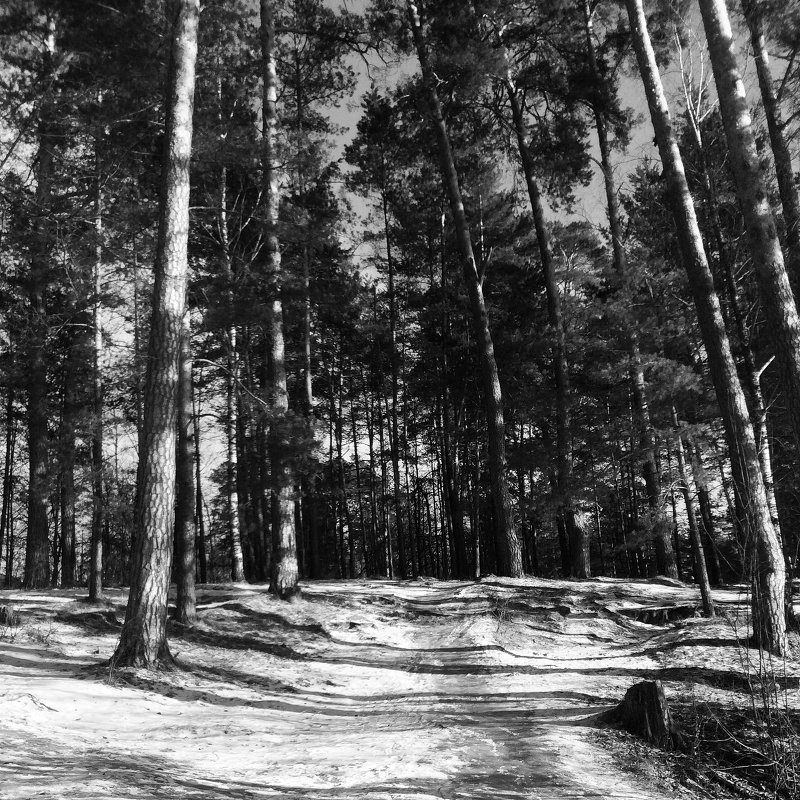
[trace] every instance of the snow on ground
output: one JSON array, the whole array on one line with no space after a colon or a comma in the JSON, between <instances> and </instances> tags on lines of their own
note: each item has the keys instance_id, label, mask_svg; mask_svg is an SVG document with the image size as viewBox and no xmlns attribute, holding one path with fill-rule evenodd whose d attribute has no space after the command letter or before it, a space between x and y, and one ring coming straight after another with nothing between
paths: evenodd
<instances>
[{"instance_id":1,"label":"snow on ground","mask_svg":"<svg viewBox=\"0 0 800 800\"><path fill-rule=\"evenodd\" d=\"M742 693L742 652L736 637L745 633L744 612L736 590L715 595L728 617L716 620L691 618L664 626L645 624L629 617L640 607L699 604L695 589L647 582L489 579L480 583L357 581L304 583L302 600L287 605L267 595L265 587L240 584L200 587L198 625L189 631L171 630L171 647L182 668L174 672L117 674L102 665L112 655L124 613L124 593L112 590L105 605L89 605L78 591L0 591L0 603L20 610L23 624L0 639L0 797L9 800L44 798L91 800L149 798L283 798L315 800L532 799L605 798L645 800L693 796L680 787L622 768L599 738L592 717L616 703L632 683L657 676L664 680L668 696L691 688L705 699L726 699Z\"/></svg>"}]
</instances>

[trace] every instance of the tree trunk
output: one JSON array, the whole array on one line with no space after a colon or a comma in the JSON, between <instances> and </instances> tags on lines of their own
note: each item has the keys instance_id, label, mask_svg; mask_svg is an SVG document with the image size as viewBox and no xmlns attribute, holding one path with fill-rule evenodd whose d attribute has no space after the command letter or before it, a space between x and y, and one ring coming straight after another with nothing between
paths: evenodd
<instances>
[{"instance_id":1,"label":"tree trunk","mask_svg":"<svg viewBox=\"0 0 800 800\"><path fill-rule=\"evenodd\" d=\"M742 361L744 377L744 388L750 402L750 413L760 459L765 488L773 524L780 537L780 530L773 478L771 451L767 433L767 413L751 343L750 333L741 306L734 269L734 264L727 245L723 238L719 211L720 199L706 161L698 115L689 103L690 128L695 140L700 162L702 183L705 191L705 202L711 226L718 266L730 310Z\"/></svg>"},{"instance_id":2,"label":"tree trunk","mask_svg":"<svg viewBox=\"0 0 800 800\"><path fill-rule=\"evenodd\" d=\"M162 166L162 186L150 336L144 398L144 446L141 452L138 473L131 585L124 626L113 660L118 665L151 668L171 659L166 638L167 598L170 578L175 505L176 441L178 416L177 389L186 293L190 174L193 106L199 13L199 0L177 0L172 24L168 82L165 147Z\"/></svg>"},{"instance_id":3,"label":"tree trunk","mask_svg":"<svg viewBox=\"0 0 800 800\"><path fill-rule=\"evenodd\" d=\"M556 500L569 546L568 572L571 577L587 579L590 575L588 551L589 541L583 526L577 521L572 495L573 465L569 375L566 348L566 334L561 307L560 293L557 281L550 234L546 222L540 190L535 178L522 106L509 70L504 82L511 107L515 132L537 237L546 293L549 323L554 346L553 370L556 393Z\"/></svg>"},{"instance_id":4,"label":"tree trunk","mask_svg":"<svg viewBox=\"0 0 800 800\"><path fill-rule=\"evenodd\" d=\"M213 550L208 556L206 550L206 536L204 506L201 476L201 463L200 454L201 450L200 427L200 400L196 392L192 392L192 418L194 445L194 472L195 502L194 506L195 528L197 540L196 549L199 561L199 579L201 583L206 583L208 579L208 560L213 565Z\"/></svg>"},{"instance_id":5,"label":"tree trunk","mask_svg":"<svg viewBox=\"0 0 800 800\"><path fill-rule=\"evenodd\" d=\"M622 702L612 710L601 715L600 721L614 725L619 725L627 731L646 740L650 743L666 749L683 748L684 738L673 718L660 681L645 681L633 685L628 689Z\"/></svg>"},{"instance_id":6,"label":"tree trunk","mask_svg":"<svg viewBox=\"0 0 800 800\"><path fill-rule=\"evenodd\" d=\"M736 181L737 195L744 219L768 332L773 346L797 446L800 450L800 322L785 266L776 226L769 202L768 190L761 168L743 83L738 68L728 13L724 0L701 0L700 4L728 147L731 154L731 167Z\"/></svg>"},{"instance_id":7,"label":"tree trunk","mask_svg":"<svg viewBox=\"0 0 800 800\"><path fill-rule=\"evenodd\" d=\"M182 625L191 625L196 621L195 558L195 516L196 490L194 476L195 450L192 377L191 332L189 314L187 310L182 339L180 369L178 380L178 414L175 525L175 557L177 561L175 575L177 592L175 618Z\"/></svg>"},{"instance_id":8,"label":"tree trunk","mask_svg":"<svg viewBox=\"0 0 800 800\"><path fill-rule=\"evenodd\" d=\"M672 412L673 422L676 432L676 456L681 492L684 500L689 527L694 566L695 578L700 588L704 613L708 618L715 615L703 545L691 496L690 486L686 468L683 437L675 408L673 407Z\"/></svg>"},{"instance_id":9,"label":"tree trunk","mask_svg":"<svg viewBox=\"0 0 800 800\"><path fill-rule=\"evenodd\" d=\"M279 211L279 184L275 152L278 122L274 11L270 0L260 0L263 92L262 110L263 126L262 157L265 230L265 268L271 291L268 312L269 355L268 362L271 398L271 416L268 442L272 505L272 566L270 590L282 599L288 599L299 592L294 509L294 459L291 452L293 433L289 411L283 323L281 258L277 230Z\"/></svg>"},{"instance_id":10,"label":"tree trunk","mask_svg":"<svg viewBox=\"0 0 800 800\"><path fill-rule=\"evenodd\" d=\"M101 273L103 253L102 246L103 229L101 184L99 158L96 154L95 221L95 257L93 267L94 301L92 307L92 391L91 444L92 494L92 521L90 545L89 584L89 599L96 602L103 597L103 534L105 523L105 501L103 487L103 431L104 391L102 366L103 350L103 333L101 323Z\"/></svg>"},{"instance_id":11,"label":"tree trunk","mask_svg":"<svg viewBox=\"0 0 800 800\"><path fill-rule=\"evenodd\" d=\"M638 334L633 326L629 326L627 332L630 358L629 369L635 418L640 430L640 444L643 457L642 464L650 512L652 516L657 569L659 573L674 578L678 578L678 570L661 496L661 482L656 463L655 440L648 406L646 385L641 361ZM622 287L626 287L628 280L627 260L622 240L623 236L618 197L611 160L611 150L606 119L600 108L595 103L592 107L598 138L608 213L614 268ZM602 85L604 77L597 63L593 32L592 12L588 0L584 0L584 20L590 68L596 81Z\"/></svg>"},{"instance_id":12,"label":"tree trunk","mask_svg":"<svg viewBox=\"0 0 800 800\"><path fill-rule=\"evenodd\" d=\"M389 353L391 368L391 383L392 405L389 415L390 423L390 442L393 482L393 494L395 514L396 537L398 545L400 577L406 578L405 535L400 473L400 453L398 415L399 397L399 354L397 348L397 310L394 261L391 243L388 204L385 187L381 194L385 241L387 254L388 278L388 293L390 317L390 326ZM384 177L386 172L384 165L383 171Z\"/></svg>"},{"instance_id":13,"label":"tree trunk","mask_svg":"<svg viewBox=\"0 0 800 800\"><path fill-rule=\"evenodd\" d=\"M722 578L718 552L715 537L715 529L710 498L710 491L706 474L699 449L691 436L686 436L686 445L691 465L691 471L697 489L698 501L700 512L700 529L707 569L711 584L717 586L722 583Z\"/></svg>"},{"instance_id":14,"label":"tree trunk","mask_svg":"<svg viewBox=\"0 0 800 800\"><path fill-rule=\"evenodd\" d=\"M11 543L13 533L11 523L10 511L13 482L16 430L16 424L14 412L14 399L15 393L13 387L9 385L7 391L5 422L5 455L3 471L2 503L0 507L0 559L4 554L4 544L10 552L11 549L7 546ZM11 559L8 555L6 566L6 584L10 583L10 575Z\"/></svg>"},{"instance_id":15,"label":"tree trunk","mask_svg":"<svg viewBox=\"0 0 800 800\"><path fill-rule=\"evenodd\" d=\"M787 646L785 622L783 610L785 570L779 541L772 524L752 426L722 317L686 178L648 31L642 0L626 0L634 46L669 190L680 250L691 287L708 358L709 367L724 424L735 480L741 497L748 534L757 545L758 555L752 595L754 638L759 645L778 654L785 653Z\"/></svg>"},{"instance_id":16,"label":"tree trunk","mask_svg":"<svg viewBox=\"0 0 800 800\"><path fill-rule=\"evenodd\" d=\"M477 268L450 141L445 123L437 89L436 77L428 57L416 4L408 0L408 8L417 55L419 60L438 147L442 176L456 230L477 346L483 386L483 400L488 429L488 457L495 523L495 534L499 574L518 577L523 574L520 544L514 526L508 482L505 449L505 431L501 388L481 281Z\"/></svg>"},{"instance_id":17,"label":"tree trunk","mask_svg":"<svg viewBox=\"0 0 800 800\"><path fill-rule=\"evenodd\" d=\"M795 182L795 172L785 133L785 126L775 91L763 27L763 17L766 12L763 0L743 0L742 7L747 21L762 100L772 150L786 233L785 238L790 281L796 297L800 296L800 202Z\"/></svg>"},{"instance_id":18,"label":"tree trunk","mask_svg":"<svg viewBox=\"0 0 800 800\"><path fill-rule=\"evenodd\" d=\"M78 360L80 356L80 343L78 337L72 334L66 355L63 394L63 402L60 437L60 543L61 565L61 586L67 588L74 585L75 575L76 498L75 483L77 399L76 383ZM90 601L94 599L90 591Z\"/></svg>"},{"instance_id":19,"label":"tree trunk","mask_svg":"<svg viewBox=\"0 0 800 800\"><path fill-rule=\"evenodd\" d=\"M48 329L45 292L49 281L49 262L55 233L49 217L52 201L53 166L56 135L53 126L51 102L47 98L40 113L38 133L38 155L36 162L35 214L33 222L34 239L31 250L29 285L30 315L26 358L28 401L29 486L24 585L29 588L45 588L49 586L50 564L47 498L49 494L48 445L47 361L46 354ZM54 17L48 15L43 64L43 76L50 82L55 61L56 29Z\"/></svg>"},{"instance_id":20,"label":"tree trunk","mask_svg":"<svg viewBox=\"0 0 800 800\"><path fill-rule=\"evenodd\" d=\"M461 478L457 444L455 440L452 416L452 395L450 389L450 363L446 346L442 346L441 375L442 386L441 409L443 455L444 463L442 473L446 486L447 502L452 532L454 560L454 576L461 579L470 577L467 560L466 536L461 489ZM441 217L440 247L441 289L443 301L442 324L442 341L447 343L451 334L445 242L446 244L444 210ZM430 285L433 290L433 277Z\"/></svg>"}]
</instances>

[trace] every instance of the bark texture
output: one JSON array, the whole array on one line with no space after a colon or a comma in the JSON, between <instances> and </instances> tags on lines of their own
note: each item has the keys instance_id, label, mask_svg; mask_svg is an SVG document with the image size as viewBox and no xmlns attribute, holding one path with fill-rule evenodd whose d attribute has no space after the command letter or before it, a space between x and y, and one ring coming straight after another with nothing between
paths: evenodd
<instances>
[{"instance_id":1,"label":"bark texture","mask_svg":"<svg viewBox=\"0 0 800 800\"><path fill-rule=\"evenodd\" d=\"M756 275L767 328L774 350L796 443L800 449L800 322L785 265L776 225L769 202L767 185L761 167L744 87L737 63L734 40L724 0L701 0L700 4L728 147L739 200Z\"/></svg>"},{"instance_id":2,"label":"bark texture","mask_svg":"<svg viewBox=\"0 0 800 800\"><path fill-rule=\"evenodd\" d=\"M488 462L493 503L498 572L503 575L517 577L523 575L522 554L513 519L507 473L505 449L505 430L501 386L498 373L488 315L455 165L454 158L438 92L436 79L428 55L417 6L410 0L407 4L416 51L420 64L439 154L441 173L455 227L476 341L483 385L483 402L488 428Z\"/></svg>"},{"instance_id":3,"label":"bark texture","mask_svg":"<svg viewBox=\"0 0 800 800\"><path fill-rule=\"evenodd\" d=\"M93 267L94 301L92 308L92 413L91 426L92 504L92 522L90 546L89 585L89 600L94 601L101 599L103 594L103 533L105 518L105 510L103 484L103 427L104 391L102 365L103 351L103 334L100 315L103 223L102 218L102 197L100 185L99 158L96 158L98 165L95 192L95 258Z\"/></svg>"},{"instance_id":4,"label":"bark texture","mask_svg":"<svg viewBox=\"0 0 800 800\"><path fill-rule=\"evenodd\" d=\"M668 749L683 748L683 737L674 721L660 681L644 681L630 686L622 702L613 710L602 715L601 721L619 726L652 744Z\"/></svg>"},{"instance_id":5,"label":"bark texture","mask_svg":"<svg viewBox=\"0 0 800 800\"><path fill-rule=\"evenodd\" d=\"M785 127L772 75L763 24L764 6L763 0L743 0L742 5L748 25L753 53L774 162L786 233L785 237L788 259L790 280L796 297L800 295L800 200L795 182L792 159L785 134Z\"/></svg>"},{"instance_id":6,"label":"bark texture","mask_svg":"<svg viewBox=\"0 0 800 800\"><path fill-rule=\"evenodd\" d=\"M187 257L193 106L200 0L178 0L175 5L172 27L167 97L167 117L152 315L144 396L143 446L138 470L131 585L124 626L113 660L117 665L153 668L170 659L166 636L167 598L171 568L175 502L176 440L178 413L177 394L187 278Z\"/></svg>"},{"instance_id":7,"label":"bark texture","mask_svg":"<svg viewBox=\"0 0 800 800\"><path fill-rule=\"evenodd\" d=\"M657 464L655 438L649 410L646 385L637 330L631 325L627 330L629 354L629 372L635 417L639 431L642 456L642 467L653 526L653 535L658 573L678 579L678 567L662 500L661 482ZM628 264L623 242L622 223L612 164L607 120L596 99L592 107L598 139L608 214L614 269L623 288L628 281ZM607 91L603 74L598 65L593 34L592 10L588 1L584 2L584 18L589 66L601 92Z\"/></svg>"},{"instance_id":8,"label":"bark texture","mask_svg":"<svg viewBox=\"0 0 800 800\"><path fill-rule=\"evenodd\" d=\"M734 480L743 508L742 522L757 552L752 594L754 637L756 644L781 655L787 648L786 630L783 609L785 568L780 551L780 543L772 524L754 435L743 391L739 380L702 240L693 203L648 31L642 0L626 0L633 42L668 187L681 256L688 275L717 398L724 424Z\"/></svg>"},{"instance_id":9,"label":"bark texture","mask_svg":"<svg viewBox=\"0 0 800 800\"><path fill-rule=\"evenodd\" d=\"M265 265L271 292L268 313L268 336L269 344L268 365L271 396L271 421L268 442L271 476L272 560L271 591L286 600L298 593L298 567L294 507L295 480L292 450L293 441L286 373L282 297L281 256L277 229L279 212L279 183L275 153L278 121L277 108L277 82L274 9L270 0L260 0L263 83L263 139L262 166L264 177L264 213L266 228Z\"/></svg>"},{"instance_id":10,"label":"bark texture","mask_svg":"<svg viewBox=\"0 0 800 800\"><path fill-rule=\"evenodd\" d=\"M676 453L681 492L684 500L689 528L695 574L695 578L700 588L704 614L708 617L715 617L715 612L706 563L703 544L691 495L691 489L687 473L684 449L684 438L680 428L676 411L673 407L673 421L676 431Z\"/></svg>"},{"instance_id":11,"label":"bark texture","mask_svg":"<svg viewBox=\"0 0 800 800\"><path fill-rule=\"evenodd\" d=\"M36 180L35 211L28 283L29 316L27 338L28 439L29 457L28 523L23 584L29 588L44 588L49 585L50 569L47 499L49 494L47 364L46 352L48 332L46 300L50 258L54 234L50 211L52 200L54 157L57 139L54 127L52 100L48 97L43 101L38 128L38 151L35 170ZM54 17L47 19L47 30L41 73L49 83L55 66L56 28Z\"/></svg>"},{"instance_id":12,"label":"bark texture","mask_svg":"<svg viewBox=\"0 0 800 800\"><path fill-rule=\"evenodd\" d=\"M175 574L177 592L175 618L182 625L192 625L196 619L196 602L195 579L196 558L195 543L196 536L195 515L196 490L194 477L196 448L192 393L192 360L190 342L190 327L187 313L183 334L178 393L178 418L176 484L175 537L175 556L177 560Z\"/></svg>"},{"instance_id":13,"label":"bark texture","mask_svg":"<svg viewBox=\"0 0 800 800\"><path fill-rule=\"evenodd\" d=\"M541 193L535 176L528 135L522 105L509 70L504 83L511 108L514 127L534 223L544 280L548 311L548 318L553 344L553 373L556 392L556 485L557 503L566 534L567 554L564 563L569 565L569 576L580 579L590 577L589 541L585 527L578 518L572 496L573 467L570 384L566 342L566 333L561 306L561 298L557 280L550 233L547 226Z\"/></svg>"}]
</instances>

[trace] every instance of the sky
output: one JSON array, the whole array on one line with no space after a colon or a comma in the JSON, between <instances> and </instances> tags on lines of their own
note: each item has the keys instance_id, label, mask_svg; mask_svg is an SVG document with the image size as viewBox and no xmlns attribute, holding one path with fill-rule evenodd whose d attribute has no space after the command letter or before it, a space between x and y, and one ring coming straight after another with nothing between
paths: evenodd
<instances>
[{"instance_id":1,"label":"sky","mask_svg":"<svg viewBox=\"0 0 800 800\"><path fill-rule=\"evenodd\" d=\"M632 109L638 120L631 133L631 140L625 151L617 151L612 155L617 183L621 191L626 191L628 177L645 158L658 159L642 84L631 60L620 82L620 95L623 105ZM333 112L334 121L347 129L337 140L338 156L351 138L361 112L360 99L373 80L379 87L396 85L399 76L415 73L418 68L416 61L411 59L387 69L374 56L369 67L357 56L351 62L359 80L355 93ZM593 178L587 186L578 186L575 190L575 203L572 209L550 208L550 218L554 221L566 222L583 219L596 227L606 227L605 197L601 173L598 165L599 153L595 136L590 136L591 154L593 161ZM713 99L715 95L710 67L703 60L705 43L699 11L695 8L688 22L688 36L692 53L692 62L695 74L699 77L701 73L708 84L709 96ZM679 66L675 58L662 75L673 117L683 112L684 105ZM750 101L754 105L757 95L757 84L744 37L740 37L741 41L739 65L743 73ZM354 13L362 13L369 4L369 0L325 0L326 5L333 9L344 7ZM351 197L357 211L362 210L363 201ZM773 64L774 69L780 69L780 64Z\"/></svg>"}]
</instances>

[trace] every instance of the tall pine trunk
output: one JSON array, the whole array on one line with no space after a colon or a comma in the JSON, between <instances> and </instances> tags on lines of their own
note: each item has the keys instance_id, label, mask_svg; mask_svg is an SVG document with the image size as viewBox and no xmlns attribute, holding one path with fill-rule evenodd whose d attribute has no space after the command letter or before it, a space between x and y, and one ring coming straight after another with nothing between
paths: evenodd
<instances>
[{"instance_id":1,"label":"tall pine trunk","mask_svg":"<svg viewBox=\"0 0 800 800\"><path fill-rule=\"evenodd\" d=\"M442 344L440 376L442 387L441 403L442 449L443 465L442 476L446 486L447 507L452 537L452 549L454 558L453 571L455 577L463 579L470 577L467 559L466 534L461 489L461 473L458 452L458 444L452 417L452 393L450 388L451 374L450 361L446 344ZM451 336L450 305L448 288L446 254L445 215L442 209L440 233L440 251L441 291L443 303L441 326L442 343L448 342ZM431 277L431 290L435 280Z\"/></svg>"},{"instance_id":2,"label":"tall pine trunk","mask_svg":"<svg viewBox=\"0 0 800 800\"><path fill-rule=\"evenodd\" d=\"M196 517L195 513L196 495L194 464L196 446L193 407L192 366L190 320L187 312L183 334L178 389L178 421L177 444L175 525L175 556L177 560L175 574L177 592L175 618L178 623L191 626L196 620L196 600L195 579L196 557L195 543L196 535Z\"/></svg>"},{"instance_id":3,"label":"tall pine trunk","mask_svg":"<svg viewBox=\"0 0 800 800\"><path fill-rule=\"evenodd\" d=\"M13 534L13 520L11 516L12 496L14 477L14 465L16 434L16 423L14 409L15 390L10 385L7 390L5 421L5 439L2 493L2 503L0 503L0 560L4 554L4 545L8 554L6 566L6 583L9 584L12 570Z\"/></svg>"},{"instance_id":4,"label":"tall pine trunk","mask_svg":"<svg viewBox=\"0 0 800 800\"><path fill-rule=\"evenodd\" d=\"M408 7L416 51L420 64L438 148L442 176L456 230L476 342L483 386L483 402L488 428L488 462L494 511L495 540L500 574L516 577L523 575L521 550L512 515L505 451L505 429L501 387L481 280L479 276L450 141L444 119L435 75L427 53L421 24L416 4L409 0Z\"/></svg>"},{"instance_id":5,"label":"tall pine trunk","mask_svg":"<svg viewBox=\"0 0 800 800\"><path fill-rule=\"evenodd\" d=\"M800 291L800 203L794 177L795 172L785 133L785 127L774 85L763 26L763 18L766 12L764 0L743 0L742 5L748 25L753 53L774 162L786 233L785 239L789 266L789 275L796 297Z\"/></svg>"},{"instance_id":6,"label":"tall pine trunk","mask_svg":"<svg viewBox=\"0 0 800 800\"><path fill-rule=\"evenodd\" d=\"M639 428L642 456L642 467L647 494L648 504L652 518L657 570L661 574L674 578L678 578L678 567L662 500L661 482L657 464L655 438L650 416L645 379L637 332L631 324L627 330L629 354L629 372L635 420ZM594 103L592 108L598 139L606 199L614 269L623 290L628 280L627 258L624 249L622 227L617 190L613 171L607 121L601 109ZM589 2L584 0L584 19L589 65L595 80L602 85L604 77L598 65L593 35L592 11Z\"/></svg>"},{"instance_id":7,"label":"tall pine trunk","mask_svg":"<svg viewBox=\"0 0 800 800\"><path fill-rule=\"evenodd\" d=\"M769 204L768 189L760 165L753 126L748 107L744 87L738 68L730 22L724 0L701 0L700 4L728 147L731 155L730 161L737 188L737 196L742 212L756 275L767 328L775 354L796 444L800 450L800 322L785 266L776 224Z\"/></svg>"},{"instance_id":8,"label":"tall pine trunk","mask_svg":"<svg viewBox=\"0 0 800 800\"><path fill-rule=\"evenodd\" d=\"M523 109L509 70L504 83L511 107L515 132L536 232L545 285L549 323L554 346L553 369L556 392L556 498L567 543L569 573L571 577L586 578L590 577L589 542L585 527L577 517L572 495L573 467L569 373L566 349L566 333L561 306L560 292L557 281L550 234L545 218L543 201L534 173Z\"/></svg>"},{"instance_id":9,"label":"tall pine trunk","mask_svg":"<svg viewBox=\"0 0 800 800\"><path fill-rule=\"evenodd\" d=\"M31 588L44 588L49 585L50 567L48 517L47 507L49 490L48 462L49 458L48 435L47 362L46 354L48 331L46 304L46 293L54 232L52 222L49 217L52 200L53 166L56 141L51 98L47 98L41 109L38 130L38 155L36 161L35 211L28 286L30 309L26 355L28 402L29 486L28 495L28 520L24 577L24 586ZM55 19L49 15L43 57L43 79L50 82L55 65L56 35Z\"/></svg>"},{"instance_id":10,"label":"tall pine trunk","mask_svg":"<svg viewBox=\"0 0 800 800\"><path fill-rule=\"evenodd\" d=\"M201 453L200 421L201 413L200 400L197 392L192 392L192 416L194 443L194 464L195 476L194 480L195 492L195 505L194 510L196 535L197 539L196 551L198 560L198 575L200 583L207 583L209 574L209 561L213 565L213 549L210 542L207 550L207 539L206 535L204 499L202 489L200 451Z\"/></svg>"},{"instance_id":11,"label":"tall pine trunk","mask_svg":"<svg viewBox=\"0 0 800 800\"><path fill-rule=\"evenodd\" d=\"M244 582L244 567L242 547L242 539L247 535L242 505L239 501L241 479L239 475L237 437L239 430L238 419L239 405L237 401L239 372L237 327L235 318L234 277L231 262L228 228L227 191L227 169L222 167L219 178L219 207L217 220L223 273L227 284L226 295L227 328L225 334L226 360L226 413L225 417L226 439L226 492L228 519L227 537L230 545L231 563L231 581ZM221 85L218 84L218 91L221 96Z\"/></svg>"},{"instance_id":12,"label":"tall pine trunk","mask_svg":"<svg viewBox=\"0 0 800 800\"><path fill-rule=\"evenodd\" d=\"M752 595L754 639L762 647L778 654L786 652L787 644L783 602L785 571L778 538L772 524L754 435L743 391L740 384L703 244L692 199L648 31L642 0L626 0L633 42L669 191L680 251L689 280L708 359L709 367L725 429L735 482L741 498L747 533L756 544L757 556Z\"/></svg>"},{"instance_id":13,"label":"tall pine trunk","mask_svg":"<svg viewBox=\"0 0 800 800\"><path fill-rule=\"evenodd\" d=\"M74 585L75 579L76 503L75 471L76 457L76 426L78 414L78 391L76 386L78 365L81 354L81 339L73 333L68 335L69 343L67 347L64 379L60 437L60 521L61 586L66 588Z\"/></svg>"},{"instance_id":14,"label":"tall pine trunk","mask_svg":"<svg viewBox=\"0 0 800 800\"><path fill-rule=\"evenodd\" d=\"M689 528L693 559L695 579L699 585L702 599L704 614L709 617L714 617L715 613L703 545L693 502L691 496L691 489L687 473L684 449L684 437L678 419L676 409L672 408L673 423L676 433L676 457L681 491L684 501Z\"/></svg>"},{"instance_id":15,"label":"tall pine trunk","mask_svg":"<svg viewBox=\"0 0 800 800\"><path fill-rule=\"evenodd\" d=\"M188 268L187 259L193 108L200 0L178 0L174 6L166 101L166 129L152 313L144 396L143 442L138 471L131 584L124 626L113 660L118 665L151 668L171 659L166 638L167 599L170 579L175 505L176 441L178 414L178 384Z\"/></svg>"},{"instance_id":16,"label":"tall pine trunk","mask_svg":"<svg viewBox=\"0 0 800 800\"><path fill-rule=\"evenodd\" d=\"M89 600L98 601L103 595L102 569L103 565L103 535L105 520L105 501L103 487L103 428L104 394L102 365L103 351L103 333L101 325L101 273L103 253L102 246L103 229L100 161L96 139L95 212L95 255L92 274L94 297L91 314L92 337L91 346L92 387L91 430L92 510L92 522L90 544L89 587Z\"/></svg>"},{"instance_id":17,"label":"tall pine trunk","mask_svg":"<svg viewBox=\"0 0 800 800\"><path fill-rule=\"evenodd\" d=\"M292 450L293 445L286 372L283 322L281 257L277 229L279 214L279 185L276 158L278 116L277 111L277 83L275 27L274 11L271 0L260 0L263 92L262 112L263 122L262 160L265 231L265 265L271 293L268 312L268 363L271 398L271 415L268 439L272 504L272 550L271 591L285 600L298 593L298 570L294 507L295 481Z\"/></svg>"}]
</instances>

